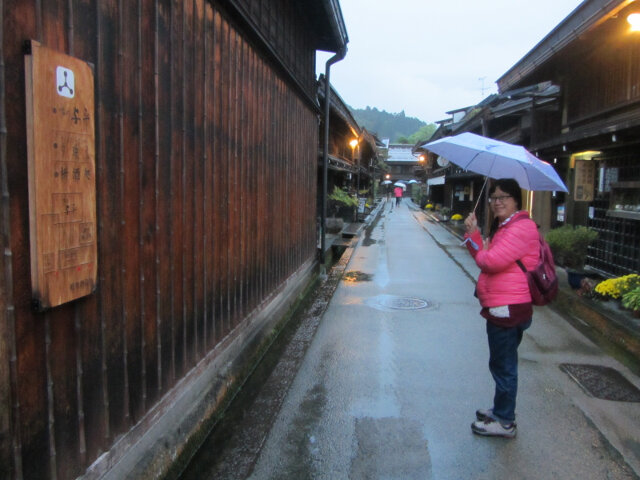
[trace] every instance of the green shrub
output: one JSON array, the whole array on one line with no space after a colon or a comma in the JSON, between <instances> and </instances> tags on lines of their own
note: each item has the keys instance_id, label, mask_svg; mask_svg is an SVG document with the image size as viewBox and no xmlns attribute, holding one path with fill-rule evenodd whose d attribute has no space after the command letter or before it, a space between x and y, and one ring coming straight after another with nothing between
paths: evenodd
<instances>
[{"instance_id":1,"label":"green shrub","mask_svg":"<svg viewBox=\"0 0 640 480\"><path fill-rule=\"evenodd\" d=\"M631 310L640 311L640 287L636 287L635 289L629 291L622 296L622 306Z\"/></svg>"},{"instance_id":2,"label":"green shrub","mask_svg":"<svg viewBox=\"0 0 640 480\"><path fill-rule=\"evenodd\" d=\"M588 247L597 237L597 232L586 227L580 226L564 225L564 226L550 230L545 237L553 253L555 262L568 268L581 270L584 266Z\"/></svg>"},{"instance_id":3,"label":"green shrub","mask_svg":"<svg viewBox=\"0 0 640 480\"><path fill-rule=\"evenodd\" d=\"M345 204L343 205L348 206L354 207L358 205L358 200L339 187L335 186L333 191L328 197L329 199L339 203Z\"/></svg>"}]
</instances>

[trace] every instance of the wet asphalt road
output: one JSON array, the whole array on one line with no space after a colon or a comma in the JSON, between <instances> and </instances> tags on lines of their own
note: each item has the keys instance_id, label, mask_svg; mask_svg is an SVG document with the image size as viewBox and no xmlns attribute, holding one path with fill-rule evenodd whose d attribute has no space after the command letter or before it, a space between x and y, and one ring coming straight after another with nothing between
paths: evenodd
<instances>
[{"instance_id":1,"label":"wet asphalt road","mask_svg":"<svg viewBox=\"0 0 640 480\"><path fill-rule=\"evenodd\" d=\"M279 408L265 438L259 441L251 459L245 459L245 471L250 479L623 479L638 478L640 460L640 403L611 401L591 397L559 367L563 363L589 364L613 367L638 387L640 379L607 355L547 307L536 308L533 325L526 333L520 349L520 379L517 412L518 436L513 440L473 436L470 430L476 408L490 408L494 386L487 367L488 357L485 328L473 291L477 268L457 238L404 203L393 211L388 203L368 233L362 236L345 269L345 273L295 369L295 377L283 385ZM231 474L200 464L194 478L232 478ZM240 427L230 430L229 436L242 434ZM224 456L220 443L215 451Z\"/></svg>"}]
</instances>

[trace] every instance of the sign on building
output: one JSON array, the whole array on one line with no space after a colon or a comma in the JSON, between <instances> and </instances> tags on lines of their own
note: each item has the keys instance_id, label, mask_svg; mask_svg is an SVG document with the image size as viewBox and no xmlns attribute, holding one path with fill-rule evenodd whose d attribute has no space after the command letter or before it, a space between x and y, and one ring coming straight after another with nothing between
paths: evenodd
<instances>
[{"instance_id":1,"label":"sign on building","mask_svg":"<svg viewBox=\"0 0 640 480\"><path fill-rule=\"evenodd\" d=\"M96 287L97 266L94 104L94 86L93 71L87 63L43 46L32 40L30 53L25 56L25 76L29 190L30 236L32 292L35 305L40 310L57 306L92 293Z\"/></svg>"},{"instance_id":2,"label":"sign on building","mask_svg":"<svg viewBox=\"0 0 640 480\"><path fill-rule=\"evenodd\" d=\"M575 177L574 200L577 201L592 201L594 197L595 167L596 162L591 160L575 160Z\"/></svg>"}]
</instances>

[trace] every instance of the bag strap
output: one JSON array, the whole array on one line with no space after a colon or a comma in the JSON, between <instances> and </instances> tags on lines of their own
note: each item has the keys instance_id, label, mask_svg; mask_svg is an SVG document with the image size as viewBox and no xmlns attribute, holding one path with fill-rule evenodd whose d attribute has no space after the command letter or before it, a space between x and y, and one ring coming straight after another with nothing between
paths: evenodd
<instances>
[{"instance_id":1,"label":"bag strap","mask_svg":"<svg viewBox=\"0 0 640 480\"><path fill-rule=\"evenodd\" d=\"M517 259L516 262L521 269L526 275L527 271L527 270L520 259ZM517 221L523 219L532 219L529 217L520 216L513 221ZM540 246L540 251L539 255L541 259L543 254L542 245L542 241L540 241L541 245ZM542 236L538 230L539 239L542 240Z\"/></svg>"}]
</instances>

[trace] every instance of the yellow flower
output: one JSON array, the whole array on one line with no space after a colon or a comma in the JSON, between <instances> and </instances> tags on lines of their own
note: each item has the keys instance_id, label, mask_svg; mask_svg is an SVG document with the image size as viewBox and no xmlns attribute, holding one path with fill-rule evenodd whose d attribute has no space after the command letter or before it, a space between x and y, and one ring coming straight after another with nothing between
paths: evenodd
<instances>
[{"instance_id":1,"label":"yellow flower","mask_svg":"<svg viewBox=\"0 0 640 480\"><path fill-rule=\"evenodd\" d=\"M596 285L595 290L598 293L606 297L617 299L620 295L618 290L616 286L617 279L608 279L601 282Z\"/></svg>"},{"instance_id":2,"label":"yellow flower","mask_svg":"<svg viewBox=\"0 0 640 480\"><path fill-rule=\"evenodd\" d=\"M617 299L621 298L626 293L640 286L640 275L636 274L631 274L623 276L601 281L595 288L596 292L606 297Z\"/></svg>"}]
</instances>

